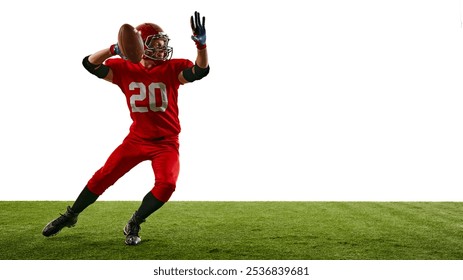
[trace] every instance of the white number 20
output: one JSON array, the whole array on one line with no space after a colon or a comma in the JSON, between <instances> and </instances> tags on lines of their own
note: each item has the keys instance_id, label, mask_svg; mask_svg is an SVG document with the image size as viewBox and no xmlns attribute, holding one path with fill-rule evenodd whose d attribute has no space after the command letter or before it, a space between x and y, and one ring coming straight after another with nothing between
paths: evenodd
<instances>
[{"instance_id":1,"label":"white number 20","mask_svg":"<svg viewBox=\"0 0 463 280\"><path fill-rule=\"evenodd\" d=\"M129 90L134 90L139 89L139 93L135 94L130 97L130 103L132 112L141 112L139 113L148 112L148 110L155 112L159 111L164 112L167 108L168 104L168 100L167 96L166 87L164 83L151 83L148 87L148 94L149 108L144 106L138 106L134 103L137 101L141 101L146 99L146 86L142 83L136 82L132 82L129 86ZM156 89L160 89L162 105L158 106L160 104L156 104L156 99L155 97Z\"/></svg>"}]
</instances>

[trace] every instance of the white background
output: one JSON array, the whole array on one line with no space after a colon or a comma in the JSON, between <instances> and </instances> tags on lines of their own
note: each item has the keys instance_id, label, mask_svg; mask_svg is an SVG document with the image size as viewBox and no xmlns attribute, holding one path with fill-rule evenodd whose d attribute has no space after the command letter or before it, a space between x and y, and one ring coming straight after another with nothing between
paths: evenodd
<instances>
[{"instance_id":1,"label":"white background","mask_svg":"<svg viewBox=\"0 0 463 280\"><path fill-rule=\"evenodd\" d=\"M1 91L0 200L74 200L89 179L126 135L131 122L124 98L118 87L90 75L80 64L83 57L115 43L119 27L124 23L156 22L169 34L175 57L195 59L196 49L190 38L189 18L196 9L206 16L207 40L211 69L210 75L204 79L180 88L181 150L181 174L172 200L393 200L462 201L463 169L463 35L460 0L411 0L235 1L231 2L215 1L48 1L12 1L0 3L1 43ZM100 200L140 200L155 183L150 166L147 161L133 169L102 196Z\"/></svg>"},{"instance_id":2,"label":"white background","mask_svg":"<svg viewBox=\"0 0 463 280\"><path fill-rule=\"evenodd\" d=\"M49 279L50 271L57 272L61 274L74 270L71 274L67 275L66 279L72 280L89 279L161 279L184 280L221 279L245 279L268 280L282 279L289 280L337 280L341 279L352 280L388 280L393 279L404 280L409 279L432 280L438 279L455 280L461 280L461 261L393 261L370 261L366 260L352 261L286 260L140 260L136 261L124 260L105 260L79 261L63 260L58 262L42 260L26 261L8 261L2 261L5 265L2 269L3 275L14 275L11 279L20 279L24 276L33 279ZM174 268L186 270L197 270L208 271L211 267L215 272L227 270L237 270L238 275L218 276L192 276L188 275L166 276L154 276L152 271L162 269L167 272ZM262 267L266 268L281 267L297 268L298 267L306 268L310 276L290 275L281 276L265 275L246 275L249 267ZM12 272L7 274L3 272Z\"/></svg>"}]
</instances>

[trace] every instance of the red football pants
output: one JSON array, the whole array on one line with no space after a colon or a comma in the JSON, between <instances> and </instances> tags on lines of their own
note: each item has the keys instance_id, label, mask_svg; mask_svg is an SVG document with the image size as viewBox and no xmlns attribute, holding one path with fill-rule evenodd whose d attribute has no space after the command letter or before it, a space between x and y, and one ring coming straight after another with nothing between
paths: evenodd
<instances>
[{"instance_id":1,"label":"red football pants","mask_svg":"<svg viewBox=\"0 0 463 280\"><path fill-rule=\"evenodd\" d=\"M179 146L178 137L168 138L162 140L152 141L143 140L129 134L124 140L123 143L116 148L109 157L103 167L98 170L88 182L87 188L95 194L100 195L120 178L134 167L143 161L150 160L155 176L155 183L151 193L159 200L163 202L167 202L175 190L180 167L179 160Z\"/></svg>"}]
</instances>

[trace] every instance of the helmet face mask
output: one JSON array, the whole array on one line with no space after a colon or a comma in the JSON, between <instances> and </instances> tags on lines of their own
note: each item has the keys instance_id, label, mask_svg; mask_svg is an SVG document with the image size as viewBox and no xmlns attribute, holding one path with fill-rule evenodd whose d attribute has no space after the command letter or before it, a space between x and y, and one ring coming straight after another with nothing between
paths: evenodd
<instances>
[{"instance_id":1,"label":"helmet face mask","mask_svg":"<svg viewBox=\"0 0 463 280\"><path fill-rule=\"evenodd\" d=\"M156 62L162 63L164 61L171 59L173 51L173 47L167 46L170 40L166 33L163 32L162 28L155 24L151 23L143 23L135 28L140 32L142 39L144 43L144 56L143 58L152 60Z\"/></svg>"},{"instance_id":2,"label":"helmet face mask","mask_svg":"<svg viewBox=\"0 0 463 280\"><path fill-rule=\"evenodd\" d=\"M153 35L149 35L146 39L144 43L145 49L145 56L153 60L160 60L165 61L171 59L173 51L173 47L167 46L170 40L166 34L162 32L158 32L160 33Z\"/></svg>"}]
</instances>

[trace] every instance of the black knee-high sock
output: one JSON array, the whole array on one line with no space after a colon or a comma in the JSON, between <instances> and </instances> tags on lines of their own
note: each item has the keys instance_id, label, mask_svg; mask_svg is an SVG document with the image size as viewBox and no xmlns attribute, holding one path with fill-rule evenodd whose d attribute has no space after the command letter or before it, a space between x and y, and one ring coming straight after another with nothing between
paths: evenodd
<instances>
[{"instance_id":1,"label":"black knee-high sock","mask_svg":"<svg viewBox=\"0 0 463 280\"><path fill-rule=\"evenodd\" d=\"M80 213L87 207L95 202L99 196L91 192L86 186L79 195L71 208L75 213Z\"/></svg>"},{"instance_id":2,"label":"black knee-high sock","mask_svg":"<svg viewBox=\"0 0 463 280\"><path fill-rule=\"evenodd\" d=\"M145 196L138 210L137 211L137 216L143 219L145 219L164 205L165 203L159 200L150 192L148 192Z\"/></svg>"}]
</instances>

